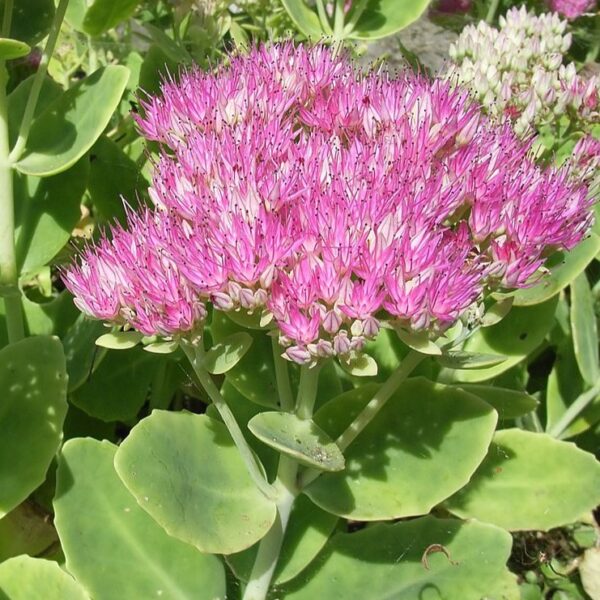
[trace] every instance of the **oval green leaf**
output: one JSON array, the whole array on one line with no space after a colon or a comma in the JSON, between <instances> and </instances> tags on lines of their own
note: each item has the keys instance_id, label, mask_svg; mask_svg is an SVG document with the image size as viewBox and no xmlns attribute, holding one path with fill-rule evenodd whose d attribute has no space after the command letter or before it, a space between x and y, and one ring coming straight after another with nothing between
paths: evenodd
<instances>
[{"instance_id":1,"label":"oval green leaf","mask_svg":"<svg viewBox=\"0 0 600 600\"><path fill-rule=\"evenodd\" d=\"M549 269L550 273L544 276L538 284L532 287L519 290L514 295L514 306L527 306L541 303L546 301L557 294L568 285L581 273L600 251L600 237L591 231L589 236L571 251L566 253L556 253L548 259L545 267Z\"/></svg>"},{"instance_id":2,"label":"oval green leaf","mask_svg":"<svg viewBox=\"0 0 600 600\"><path fill-rule=\"evenodd\" d=\"M218 375L223 374L231 370L243 357L249 349L253 342L252 336L245 332L238 332L226 337L213 346L206 354L203 360L203 365L211 374Z\"/></svg>"},{"instance_id":3,"label":"oval green leaf","mask_svg":"<svg viewBox=\"0 0 600 600\"><path fill-rule=\"evenodd\" d=\"M106 32L133 15L141 0L120 0L116 2L113 0L94 0L93 4L86 11L83 22L83 30L94 37Z\"/></svg>"},{"instance_id":4,"label":"oval green leaf","mask_svg":"<svg viewBox=\"0 0 600 600\"><path fill-rule=\"evenodd\" d=\"M117 331L102 335L96 339L95 344L98 346L109 349L118 350L123 350L135 347L142 339L144 337L142 333L135 331Z\"/></svg>"},{"instance_id":5,"label":"oval green leaf","mask_svg":"<svg viewBox=\"0 0 600 600\"><path fill-rule=\"evenodd\" d=\"M22 57L27 55L31 50L30 46L24 42L8 38L0 38L0 60L8 60Z\"/></svg>"},{"instance_id":6,"label":"oval green leaf","mask_svg":"<svg viewBox=\"0 0 600 600\"><path fill-rule=\"evenodd\" d=\"M312 600L316 598L331 600L365 599L372 600L481 599L516 600L520 598L515 576L509 573L506 564L511 552L512 538L507 532L488 524L427 517L394 524L378 524L355 533L335 534L317 560L293 582L283 595L286 600Z\"/></svg>"},{"instance_id":7,"label":"oval green leaf","mask_svg":"<svg viewBox=\"0 0 600 600\"><path fill-rule=\"evenodd\" d=\"M0 564L0 593L2 597L12 600L31 600L35 598L42 598L46 600L90 600L85 592L73 578L60 568L56 562L22 555L11 559Z\"/></svg>"},{"instance_id":8,"label":"oval green leaf","mask_svg":"<svg viewBox=\"0 0 600 600\"><path fill-rule=\"evenodd\" d=\"M425 514L434 506L464 486L485 456L496 424L497 416L494 410L480 399L457 388L432 383L423 378L414 378L405 382L345 452L346 470L336 473L324 473L304 490L317 505L334 514L357 520L383 520ZM333 439L340 435L370 400L379 386L368 385L336 397L316 413L315 420Z\"/></svg>"},{"instance_id":9,"label":"oval green leaf","mask_svg":"<svg viewBox=\"0 0 600 600\"><path fill-rule=\"evenodd\" d=\"M347 37L354 39L370 40L382 38L394 34L417 20L422 15L429 4L431 0L367 0L367 5L354 27ZM347 21L352 20L352 10L348 16ZM354 5L358 7L362 3L354 1Z\"/></svg>"},{"instance_id":10,"label":"oval green leaf","mask_svg":"<svg viewBox=\"0 0 600 600\"><path fill-rule=\"evenodd\" d=\"M556 440L546 434L536 433L514 429L508 429L497 432L488 454L468 485L447 501L445 506L453 513L464 518L475 518L511 530L546 530L574 522L600 503L600 465L593 455L578 449L574 444Z\"/></svg>"},{"instance_id":11,"label":"oval green leaf","mask_svg":"<svg viewBox=\"0 0 600 600\"><path fill-rule=\"evenodd\" d=\"M115 467L121 479L143 508L172 536L197 547L201 552L230 554L246 549L264 537L276 518L276 504L264 496L253 483L235 446L224 425L206 416L187 413L172 413L156 410L134 428L119 449L115 458Z\"/></svg>"},{"instance_id":12,"label":"oval green leaf","mask_svg":"<svg viewBox=\"0 0 600 600\"><path fill-rule=\"evenodd\" d=\"M125 598L164 598L184 600L202 597L225 600L225 576L223 566L217 557L200 553L193 547L169 536L137 503L116 474L113 464L117 447L108 442L82 438L68 441L61 452L57 474L57 489L55 503L55 522L66 559L66 567L92 595L95 600L121 600Z\"/></svg>"},{"instance_id":13,"label":"oval green leaf","mask_svg":"<svg viewBox=\"0 0 600 600\"><path fill-rule=\"evenodd\" d=\"M289 413L271 411L259 413L248 422L248 427L253 434L264 443L282 453L290 456L302 464L325 471L339 471L344 469L344 456L333 440L319 427L311 420L305 420Z\"/></svg>"},{"instance_id":14,"label":"oval green leaf","mask_svg":"<svg viewBox=\"0 0 600 600\"><path fill-rule=\"evenodd\" d=\"M424 354L435 355L441 355L442 353L441 349L430 339L427 333L419 332L409 332L397 327L396 332L398 336L406 345L415 350Z\"/></svg>"},{"instance_id":15,"label":"oval green leaf","mask_svg":"<svg viewBox=\"0 0 600 600\"><path fill-rule=\"evenodd\" d=\"M340 366L348 373L354 376L361 377L372 377L377 375L378 371L378 366L376 361L372 357L362 352L361 354L353 355L347 358L345 357L340 357L339 360Z\"/></svg>"},{"instance_id":16,"label":"oval green leaf","mask_svg":"<svg viewBox=\"0 0 600 600\"><path fill-rule=\"evenodd\" d=\"M62 427L67 409L66 395L67 381L64 355L59 339L51 337L32 337L0 349L0 429L3 433L0 437L0 517L9 512L21 502L44 481L46 473L62 439Z\"/></svg>"},{"instance_id":17,"label":"oval green leaf","mask_svg":"<svg viewBox=\"0 0 600 600\"><path fill-rule=\"evenodd\" d=\"M599 350L599 344L594 301L586 273L582 273L573 280L571 287L571 304L570 317L575 355L580 372L584 380L592 386L600 379Z\"/></svg>"},{"instance_id":18,"label":"oval green leaf","mask_svg":"<svg viewBox=\"0 0 600 600\"><path fill-rule=\"evenodd\" d=\"M464 382L478 382L490 379L506 371L520 362L539 346L553 326L556 307L559 298L554 297L542 304L524 307L513 307L506 317L496 325L478 330L465 344L464 350L472 353L500 355L506 357L505 361L495 366L483 369L463 371L458 371L453 375L456 380Z\"/></svg>"},{"instance_id":19,"label":"oval green leaf","mask_svg":"<svg viewBox=\"0 0 600 600\"><path fill-rule=\"evenodd\" d=\"M499 420L513 419L529 413L538 406L538 401L532 396L524 392L516 390L488 385L476 384L460 384L460 387L467 392L477 396L492 406L498 412Z\"/></svg>"},{"instance_id":20,"label":"oval green leaf","mask_svg":"<svg viewBox=\"0 0 600 600\"><path fill-rule=\"evenodd\" d=\"M304 0L282 0L282 3L293 21L301 32L308 38L312 38L313 41L317 41L323 37L324 33L318 15L308 7Z\"/></svg>"},{"instance_id":21,"label":"oval green leaf","mask_svg":"<svg viewBox=\"0 0 600 600\"><path fill-rule=\"evenodd\" d=\"M113 113L118 105L129 78L128 68L117 65L110 65L99 69L65 92L34 120L23 157L14 165L20 172L41 177L59 173L69 168L93 145L108 124Z\"/></svg>"},{"instance_id":22,"label":"oval green leaf","mask_svg":"<svg viewBox=\"0 0 600 600\"><path fill-rule=\"evenodd\" d=\"M338 517L317 508L306 496L302 495L295 500L290 517L273 580L275 584L279 585L291 580L304 570L313 560L321 550L334 530L338 521ZM258 543L254 546L240 553L230 555L225 557L228 564L234 572L237 578L247 582L250 577L251 571L255 561L258 549Z\"/></svg>"},{"instance_id":23,"label":"oval green leaf","mask_svg":"<svg viewBox=\"0 0 600 600\"><path fill-rule=\"evenodd\" d=\"M12 22L10 32L10 37L25 42L31 46L35 45L43 40L49 32L55 12L54 0L17 0L13 6ZM5 0L0 0L0 15L4 15L5 5Z\"/></svg>"}]
</instances>

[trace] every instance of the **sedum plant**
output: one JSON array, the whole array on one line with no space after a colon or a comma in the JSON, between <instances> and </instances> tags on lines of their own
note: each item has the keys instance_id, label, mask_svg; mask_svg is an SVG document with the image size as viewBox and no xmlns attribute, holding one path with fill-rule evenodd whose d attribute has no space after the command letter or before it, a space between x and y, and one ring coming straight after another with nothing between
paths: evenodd
<instances>
[{"instance_id":1,"label":"sedum plant","mask_svg":"<svg viewBox=\"0 0 600 600\"><path fill-rule=\"evenodd\" d=\"M118 544L124 534L140 540L167 532L174 551L193 556L210 597L225 597L223 562L238 581L244 599L328 597L415 598L432 586L447 598L518 598L516 581L506 568L511 530L548 529L575 521L599 501L600 467L593 456L545 434L506 427L506 421L530 412L536 402L528 395L487 385L469 385L468 373L508 370L539 344L551 326L557 300L551 292L534 309L509 308L520 292L547 288L547 256L577 247L592 225L592 199L588 187L565 168L540 168L508 124L499 124L483 115L468 93L406 73L394 80L378 73L364 74L330 49L288 44L257 47L210 73L192 69L163 84L160 95L144 98L137 126L148 140L159 144L149 194L153 206L128 211L127 221L85 248L76 263L63 271L63 279L81 311L112 326L96 343L113 349L140 346L150 353L183 353L190 367L190 376L208 403L206 414L157 410L134 426L120 446L77 439L66 443L58 467L56 522L68 569L95 598L107 597L105 574L86 553L92 525L73 508L94 486L85 467L97 463L106 484L96 510L116 515L118 526L101 534L105 544ZM421 518L369 527L358 533L330 535L344 521L389 521L409 517ZM499 340L500 355L481 344L482 337ZM546 460L553 462L552 476L541 475Z\"/></svg>"}]
</instances>

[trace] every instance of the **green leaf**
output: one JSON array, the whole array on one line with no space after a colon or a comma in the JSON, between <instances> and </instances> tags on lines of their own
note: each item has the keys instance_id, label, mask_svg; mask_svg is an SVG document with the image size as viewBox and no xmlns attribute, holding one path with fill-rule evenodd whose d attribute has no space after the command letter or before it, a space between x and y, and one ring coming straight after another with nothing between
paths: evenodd
<instances>
[{"instance_id":1,"label":"green leaf","mask_svg":"<svg viewBox=\"0 0 600 600\"><path fill-rule=\"evenodd\" d=\"M600 251L600 237L591 231L588 237L572 250L566 253L557 252L547 260L546 266L551 272L542 278L541 282L532 287L519 290L514 295L514 306L527 306L541 303L546 301L557 294L568 285L580 274L584 271L586 267Z\"/></svg>"},{"instance_id":2,"label":"green leaf","mask_svg":"<svg viewBox=\"0 0 600 600\"><path fill-rule=\"evenodd\" d=\"M328 540L338 521L337 517L318 508L306 497L302 495L295 500L290 517L273 580L276 585L280 585L294 578L306 568L316 557ZM250 577L251 571L255 561L258 549L258 543L243 552L226 556L226 560L238 579L247 582Z\"/></svg>"},{"instance_id":3,"label":"green leaf","mask_svg":"<svg viewBox=\"0 0 600 600\"><path fill-rule=\"evenodd\" d=\"M31 50L30 46L24 42L8 38L0 38L0 60L8 60L22 57L28 55Z\"/></svg>"},{"instance_id":4,"label":"green leaf","mask_svg":"<svg viewBox=\"0 0 600 600\"><path fill-rule=\"evenodd\" d=\"M498 413L500 420L513 419L528 414L538 406L538 401L532 396L524 392L516 390L488 385L474 384L459 384L464 391L477 396L492 406Z\"/></svg>"},{"instance_id":5,"label":"green leaf","mask_svg":"<svg viewBox=\"0 0 600 600\"><path fill-rule=\"evenodd\" d=\"M600 501L600 465L594 456L579 449L573 444L556 440L546 434L528 432L517 429L507 429L496 433L488 455L467 486L446 502L446 507L453 513L464 518L475 518L511 530L546 530L571 523L596 506Z\"/></svg>"},{"instance_id":6,"label":"green leaf","mask_svg":"<svg viewBox=\"0 0 600 600\"><path fill-rule=\"evenodd\" d=\"M206 354L203 360L203 365L211 374L218 375L223 374L231 370L243 357L246 354L253 342L252 336L245 332L238 332L226 337L214 345Z\"/></svg>"},{"instance_id":7,"label":"green leaf","mask_svg":"<svg viewBox=\"0 0 600 600\"><path fill-rule=\"evenodd\" d=\"M580 372L586 382L593 386L600 378L599 353L599 344L594 302L589 284L586 275L583 273L574 279L571 285L571 304L570 317L575 353Z\"/></svg>"},{"instance_id":8,"label":"green leaf","mask_svg":"<svg viewBox=\"0 0 600 600\"><path fill-rule=\"evenodd\" d=\"M0 592L3 598L14 600L31 600L37 598L48 600L89 600L88 595L73 578L60 568L56 562L22 555L11 559L0 564Z\"/></svg>"},{"instance_id":9,"label":"green leaf","mask_svg":"<svg viewBox=\"0 0 600 600\"><path fill-rule=\"evenodd\" d=\"M18 0L14 2L10 33L9 37L25 42L31 46L38 44L49 32L55 12L55 8L53 0ZM5 0L0 0L0 15L4 15L5 5Z\"/></svg>"},{"instance_id":10,"label":"green leaf","mask_svg":"<svg viewBox=\"0 0 600 600\"><path fill-rule=\"evenodd\" d=\"M88 160L82 159L65 172L55 176L41 179L16 173L14 180L16 238L15 245L18 266L21 273L30 273L49 263L69 241L72 231L81 217L80 203L86 187L89 167Z\"/></svg>"},{"instance_id":11,"label":"green leaf","mask_svg":"<svg viewBox=\"0 0 600 600\"><path fill-rule=\"evenodd\" d=\"M341 471L344 467L344 458L341 451L329 436L311 420L300 419L293 414L273 411L260 413L249 421L248 427L253 434L265 444L292 458L305 465L326 471Z\"/></svg>"},{"instance_id":12,"label":"green leaf","mask_svg":"<svg viewBox=\"0 0 600 600\"><path fill-rule=\"evenodd\" d=\"M308 7L304 0L282 0L282 3L299 30L314 41L320 40L324 34L318 15Z\"/></svg>"},{"instance_id":13,"label":"green leaf","mask_svg":"<svg viewBox=\"0 0 600 600\"><path fill-rule=\"evenodd\" d=\"M346 36L352 39L372 40L389 36L403 29L418 19L422 15L429 4L431 0L368 0L366 7L352 31ZM348 16L347 21L352 20L352 10ZM361 3L354 1L355 6Z\"/></svg>"},{"instance_id":14,"label":"green leaf","mask_svg":"<svg viewBox=\"0 0 600 600\"><path fill-rule=\"evenodd\" d=\"M9 512L21 502L44 481L47 470L59 446L62 436L62 427L67 409L66 396L67 381L63 351L58 339L50 337L31 337L6 347L0 350L0 438L0 517Z\"/></svg>"},{"instance_id":15,"label":"green leaf","mask_svg":"<svg viewBox=\"0 0 600 600\"><path fill-rule=\"evenodd\" d=\"M93 36L98 36L106 32L133 15L141 0L120 0L116 2L113 0L95 0L85 14L83 22L83 28L85 32Z\"/></svg>"},{"instance_id":16,"label":"green leaf","mask_svg":"<svg viewBox=\"0 0 600 600\"><path fill-rule=\"evenodd\" d=\"M445 367L453 369L479 369L497 365L506 360L505 357L491 354L472 353L463 351L449 351L436 358L438 363Z\"/></svg>"},{"instance_id":17,"label":"green leaf","mask_svg":"<svg viewBox=\"0 0 600 600\"><path fill-rule=\"evenodd\" d=\"M182 46L178 44L161 29L149 23L145 23L144 28L149 37L165 55L167 58L175 64L188 63L192 60L188 51Z\"/></svg>"},{"instance_id":18,"label":"green leaf","mask_svg":"<svg viewBox=\"0 0 600 600\"><path fill-rule=\"evenodd\" d=\"M394 328L398 336L407 346L424 354L435 355L441 355L442 351L434 342L430 340L426 332L409 332L398 327Z\"/></svg>"},{"instance_id":19,"label":"green leaf","mask_svg":"<svg viewBox=\"0 0 600 600\"><path fill-rule=\"evenodd\" d=\"M174 352L178 349L179 345L178 341L167 341L163 342L157 342L148 344L143 346L143 350L151 353L158 354L170 354Z\"/></svg>"},{"instance_id":20,"label":"green leaf","mask_svg":"<svg viewBox=\"0 0 600 600\"><path fill-rule=\"evenodd\" d=\"M59 173L67 169L77 161L96 141L108 124L125 88L129 75L128 69L118 65L110 65L97 70L65 92L34 120L23 157L14 166L25 175L47 176Z\"/></svg>"},{"instance_id":21,"label":"green leaf","mask_svg":"<svg viewBox=\"0 0 600 600\"><path fill-rule=\"evenodd\" d=\"M179 62L172 60L158 45L153 44L146 53L140 70L139 81L139 87L145 93L150 95L159 93L162 80L170 74L177 74L179 67Z\"/></svg>"},{"instance_id":22,"label":"green leaf","mask_svg":"<svg viewBox=\"0 0 600 600\"><path fill-rule=\"evenodd\" d=\"M117 218L123 225L126 217L123 199L132 203L140 196L140 192L146 188L148 184L134 161L128 157L118 145L104 135L99 138L90 151L90 172L88 189L95 209L95 215L106 222Z\"/></svg>"},{"instance_id":23,"label":"green leaf","mask_svg":"<svg viewBox=\"0 0 600 600\"><path fill-rule=\"evenodd\" d=\"M600 597L600 548L595 547L587 549L579 566L579 571L582 585L591 599Z\"/></svg>"},{"instance_id":24,"label":"green leaf","mask_svg":"<svg viewBox=\"0 0 600 600\"><path fill-rule=\"evenodd\" d=\"M244 396L255 403L272 408L278 408L279 400L272 353L271 339L264 331L251 331L243 330L253 338L252 351L245 354L239 362L225 374L226 379ZM233 322L230 318L220 311L214 311L210 330L215 343L222 342L229 336L244 329Z\"/></svg>"},{"instance_id":25,"label":"green leaf","mask_svg":"<svg viewBox=\"0 0 600 600\"><path fill-rule=\"evenodd\" d=\"M554 315L558 299L554 297L542 304L525 307L514 307L504 319L494 326L480 329L468 339L463 350L473 353L502 355L506 357L505 361L495 366L483 369L456 372L454 376L456 380L466 382L478 382L490 379L506 371L520 362L539 346L554 324Z\"/></svg>"},{"instance_id":26,"label":"green leaf","mask_svg":"<svg viewBox=\"0 0 600 600\"><path fill-rule=\"evenodd\" d=\"M65 16L65 20L74 30L84 33L83 23L87 10L94 0L69 0Z\"/></svg>"},{"instance_id":27,"label":"green leaf","mask_svg":"<svg viewBox=\"0 0 600 600\"><path fill-rule=\"evenodd\" d=\"M136 416L146 400L151 381L158 365L164 358L144 352L140 346L124 352L109 350L98 367L86 376L86 382L72 393L71 402L91 416L106 421L128 421Z\"/></svg>"},{"instance_id":28,"label":"green leaf","mask_svg":"<svg viewBox=\"0 0 600 600\"><path fill-rule=\"evenodd\" d=\"M34 74L23 81L8 95L7 104L10 146L13 147L17 139L19 127L23 117L26 105L35 77ZM54 101L63 93L63 88L53 80L46 76L43 81L33 117L36 117L40 114Z\"/></svg>"},{"instance_id":29,"label":"green leaf","mask_svg":"<svg viewBox=\"0 0 600 600\"><path fill-rule=\"evenodd\" d=\"M135 347L142 339L144 337L142 333L135 331L117 331L102 335L96 339L95 344L98 346L109 349L118 350L123 350Z\"/></svg>"},{"instance_id":30,"label":"green leaf","mask_svg":"<svg viewBox=\"0 0 600 600\"><path fill-rule=\"evenodd\" d=\"M47 514L32 502L27 501L18 506L0 520L0 562L21 554L27 554L32 556L41 555L58 541L56 531L47 518Z\"/></svg>"},{"instance_id":31,"label":"green leaf","mask_svg":"<svg viewBox=\"0 0 600 600\"><path fill-rule=\"evenodd\" d=\"M94 365L99 363L103 354L95 344L95 341L106 328L102 322L80 314L75 322L68 330L63 339L63 343L69 380L68 391L71 393L78 389L91 374Z\"/></svg>"},{"instance_id":32,"label":"green leaf","mask_svg":"<svg viewBox=\"0 0 600 600\"><path fill-rule=\"evenodd\" d=\"M276 505L260 492L248 474L238 451L224 425L206 416L187 413L172 413L156 410L136 426L118 449L114 465L122 480L141 506L172 536L195 546L202 552L231 554L249 547L259 540L268 532L276 517Z\"/></svg>"},{"instance_id":33,"label":"green leaf","mask_svg":"<svg viewBox=\"0 0 600 600\"><path fill-rule=\"evenodd\" d=\"M474 599L519 600L519 594L515 576L510 574L505 566L511 551L512 539L508 533L492 525L426 516L422 518L394 524L378 524L354 533L336 534L312 566L291 583L288 593L283 594L284 600L312 600L316 598L331 600L363 599L376 600Z\"/></svg>"},{"instance_id":34,"label":"green leaf","mask_svg":"<svg viewBox=\"0 0 600 600\"><path fill-rule=\"evenodd\" d=\"M116 474L113 463L117 447L108 442L82 438L67 441L61 453L57 475L57 493L55 503L55 522L66 559L66 567L86 588L96 600L121 600L125 598L196 598L225 599L225 579L223 566L217 557L200 553L194 548L170 536L140 507Z\"/></svg>"},{"instance_id":35,"label":"green leaf","mask_svg":"<svg viewBox=\"0 0 600 600\"><path fill-rule=\"evenodd\" d=\"M481 327L490 327L500 322L510 311L514 302L514 298L509 296L509 297L498 300L487 309L481 320Z\"/></svg>"},{"instance_id":36,"label":"green leaf","mask_svg":"<svg viewBox=\"0 0 600 600\"><path fill-rule=\"evenodd\" d=\"M345 357L340 357L339 360L340 365L345 371L354 376L361 377L369 377L376 376L378 372L378 366L376 361L372 357L367 354L362 353L360 354L356 354L347 358Z\"/></svg>"},{"instance_id":37,"label":"green leaf","mask_svg":"<svg viewBox=\"0 0 600 600\"><path fill-rule=\"evenodd\" d=\"M343 472L323 474L304 491L318 505L329 512L355 520L367 521L398 518L423 514L465 485L486 454L498 418L494 410L478 398L457 388L432 383L422 378L413 378L404 383L345 452L346 468ZM334 440L342 433L373 396L379 386L367 385L337 397L317 412L314 419Z\"/></svg>"}]
</instances>

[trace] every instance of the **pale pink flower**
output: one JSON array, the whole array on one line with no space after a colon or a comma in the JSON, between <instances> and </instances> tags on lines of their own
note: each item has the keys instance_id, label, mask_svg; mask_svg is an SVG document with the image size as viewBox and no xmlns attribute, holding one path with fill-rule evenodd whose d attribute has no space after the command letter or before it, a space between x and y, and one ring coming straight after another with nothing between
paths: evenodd
<instances>
[{"instance_id":1,"label":"pale pink flower","mask_svg":"<svg viewBox=\"0 0 600 600\"><path fill-rule=\"evenodd\" d=\"M548 7L553 11L558 13L571 20L579 17L588 12L592 11L596 5L596 0L547 0Z\"/></svg>"}]
</instances>

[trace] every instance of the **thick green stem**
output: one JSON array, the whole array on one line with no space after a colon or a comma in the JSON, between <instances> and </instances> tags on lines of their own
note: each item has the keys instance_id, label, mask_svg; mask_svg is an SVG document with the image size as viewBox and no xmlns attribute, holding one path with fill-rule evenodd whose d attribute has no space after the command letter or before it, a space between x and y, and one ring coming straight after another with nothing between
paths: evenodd
<instances>
[{"instance_id":1,"label":"thick green stem","mask_svg":"<svg viewBox=\"0 0 600 600\"><path fill-rule=\"evenodd\" d=\"M547 431L552 437L560 438L564 433L589 405L597 398L600 393L600 379L594 386L579 396L568 408L556 424Z\"/></svg>"},{"instance_id":2,"label":"thick green stem","mask_svg":"<svg viewBox=\"0 0 600 600\"><path fill-rule=\"evenodd\" d=\"M10 38L10 33L12 18L14 0L6 0L4 12L2 22L2 37L6 38Z\"/></svg>"},{"instance_id":3,"label":"thick green stem","mask_svg":"<svg viewBox=\"0 0 600 600\"><path fill-rule=\"evenodd\" d=\"M291 511L299 490L297 485L298 463L288 456L280 455L278 470L275 486L278 492L277 507L277 518L274 524L265 537L261 540L248 584L244 593L243 600L264 600L267 595L278 561ZM296 403L296 414L301 418L307 419L311 418L316 396L320 366L310 368L302 366L300 383ZM287 395L285 388L289 386L289 377L286 382L283 378L277 377L278 388L280 397ZM277 365L277 357L280 353L279 347L274 344L273 349L274 357Z\"/></svg>"},{"instance_id":4,"label":"thick green stem","mask_svg":"<svg viewBox=\"0 0 600 600\"><path fill-rule=\"evenodd\" d=\"M499 6L499 1L501 0L491 0L488 11L486 17L486 21L488 24L492 24L494 20Z\"/></svg>"},{"instance_id":5,"label":"thick green stem","mask_svg":"<svg viewBox=\"0 0 600 600\"><path fill-rule=\"evenodd\" d=\"M317 11L321 25L323 31L327 34L331 34L333 33L324 5L323 0L316 0L316 5Z\"/></svg>"},{"instance_id":6,"label":"thick green stem","mask_svg":"<svg viewBox=\"0 0 600 600\"><path fill-rule=\"evenodd\" d=\"M34 117L37 104L41 90L47 71L49 62L55 48L69 0L60 0L55 13L53 21L40 62L38 69L35 75L20 125L16 143L10 154L10 160L13 164L20 158L24 150Z\"/></svg>"},{"instance_id":7,"label":"thick green stem","mask_svg":"<svg viewBox=\"0 0 600 600\"><path fill-rule=\"evenodd\" d=\"M204 352L200 341L195 344L186 342L181 345L193 369L200 384L206 392L219 413L233 440L239 452L252 479L265 496L274 500L276 496L276 490L266 479L232 412L214 383L211 376L201 363Z\"/></svg>"},{"instance_id":8,"label":"thick green stem","mask_svg":"<svg viewBox=\"0 0 600 600\"><path fill-rule=\"evenodd\" d=\"M396 370L381 387L361 412L355 418L345 431L337 438L336 443L342 452L346 449L374 418L401 384L425 357L425 355L411 349ZM301 475L299 486L301 490L308 485L320 475L321 471L314 469L308 469Z\"/></svg>"},{"instance_id":9,"label":"thick green stem","mask_svg":"<svg viewBox=\"0 0 600 600\"><path fill-rule=\"evenodd\" d=\"M344 11L345 0L335 0L334 17L334 26L333 33L335 40L339 43L343 39L344 31L345 14Z\"/></svg>"},{"instance_id":10,"label":"thick green stem","mask_svg":"<svg viewBox=\"0 0 600 600\"><path fill-rule=\"evenodd\" d=\"M282 410L289 412L294 411L294 400L289 378L288 363L281 355L281 348L277 339L275 336L271 337L276 379L279 399Z\"/></svg>"},{"instance_id":11,"label":"thick green stem","mask_svg":"<svg viewBox=\"0 0 600 600\"><path fill-rule=\"evenodd\" d=\"M18 284L18 273L15 248L15 225L12 166L9 160L9 139L6 86L8 78L5 61L0 61L0 296L4 301L6 323L9 343L14 343L24 337L24 327L20 288ZM2 26L7 26L5 20Z\"/></svg>"}]
</instances>

